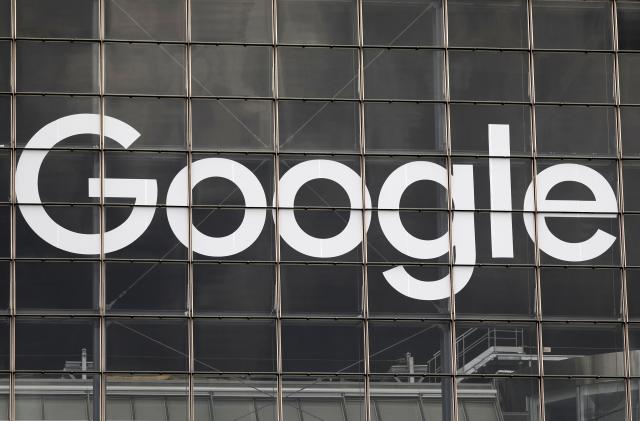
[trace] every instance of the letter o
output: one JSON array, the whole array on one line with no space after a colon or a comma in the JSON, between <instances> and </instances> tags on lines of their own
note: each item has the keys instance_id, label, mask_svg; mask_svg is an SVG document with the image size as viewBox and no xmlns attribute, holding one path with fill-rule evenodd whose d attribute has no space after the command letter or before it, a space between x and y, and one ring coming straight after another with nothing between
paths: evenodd
<instances>
[{"instance_id":1,"label":"letter o","mask_svg":"<svg viewBox=\"0 0 640 421\"><path fill-rule=\"evenodd\" d=\"M251 211L246 210L241 225L231 234L221 237L212 237L204 234L191 224L193 251L211 257L226 257L242 252L253 244L259 236L264 226L266 211L266 199L264 191L259 181L253 173L243 165L232 160L224 158L206 158L192 163L191 168L192 189L200 182L208 178L218 177L223 178L235 184L243 195L246 208L259 208ZM188 247L189 241L188 224L184 224L182 209L171 208L171 206L186 207L189 201L190 192L186 189L188 177L188 167L184 167L172 180L167 195L167 216L171 229L182 244Z\"/></svg>"},{"instance_id":2,"label":"letter o","mask_svg":"<svg viewBox=\"0 0 640 421\"><path fill-rule=\"evenodd\" d=\"M354 249L362 240L363 233L361 216L362 208L362 181L359 175L350 168L341 163L329 160L309 160L296 165L289 170L281 177L278 191L279 207L284 209L279 209L279 227L280 235L284 241L297 251L311 257L322 258L331 258L345 254ZM329 238L316 238L306 233L298 224L295 218L293 207L296 194L303 185L315 179L325 179L333 181L342 187L348 195L351 209L346 227L336 236ZM368 229L372 215L367 211L365 215L365 231ZM365 187L365 206L370 207L371 199L368 191Z\"/></svg>"}]
</instances>

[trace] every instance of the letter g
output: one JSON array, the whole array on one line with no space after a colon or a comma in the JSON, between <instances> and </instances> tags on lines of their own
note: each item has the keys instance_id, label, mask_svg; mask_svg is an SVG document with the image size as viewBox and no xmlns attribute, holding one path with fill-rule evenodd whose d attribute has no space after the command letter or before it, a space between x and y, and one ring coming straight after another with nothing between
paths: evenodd
<instances>
[{"instance_id":1,"label":"letter g","mask_svg":"<svg viewBox=\"0 0 640 421\"><path fill-rule=\"evenodd\" d=\"M88 234L71 231L59 225L48 215L41 202L38 187L38 178L40 169L49 149L68 137L81 134L100 134L100 116L96 114L75 114L58 119L48 124L37 132L26 145L17 165L15 183L17 202L26 221L38 236L54 247L77 254L94 255L100 254L101 248L100 234ZM127 220L117 227L104 233L104 252L108 253L124 248L136 240L149 226L153 218L157 201L157 180L147 179L104 179L103 197L135 197L135 205L146 205L150 207L135 207ZM141 135L135 129L120 120L104 116L104 136L114 140L126 149ZM100 197L100 179L88 179L89 197Z\"/></svg>"}]
</instances>

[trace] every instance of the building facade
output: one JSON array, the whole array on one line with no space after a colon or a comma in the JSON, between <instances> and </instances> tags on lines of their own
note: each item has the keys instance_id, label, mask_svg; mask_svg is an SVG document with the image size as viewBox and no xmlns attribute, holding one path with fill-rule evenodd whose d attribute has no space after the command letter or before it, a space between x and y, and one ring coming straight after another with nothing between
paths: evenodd
<instances>
[{"instance_id":1,"label":"building facade","mask_svg":"<svg viewBox=\"0 0 640 421\"><path fill-rule=\"evenodd\" d=\"M640 420L640 97L640 0L0 0L0 420L219 421L562 421Z\"/></svg>"}]
</instances>

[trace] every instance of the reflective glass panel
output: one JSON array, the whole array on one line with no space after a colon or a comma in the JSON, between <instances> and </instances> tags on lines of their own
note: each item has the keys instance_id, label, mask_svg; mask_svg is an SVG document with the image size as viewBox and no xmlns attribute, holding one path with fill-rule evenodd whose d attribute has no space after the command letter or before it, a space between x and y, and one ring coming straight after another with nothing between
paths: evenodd
<instances>
[{"instance_id":1,"label":"reflective glass panel","mask_svg":"<svg viewBox=\"0 0 640 421\"><path fill-rule=\"evenodd\" d=\"M184 0L109 0L105 2L105 35L107 39L148 40L179 41L184 40L186 23L186 4Z\"/></svg>"},{"instance_id":2,"label":"reflective glass panel","mask_svg":"<svg viewBox=\"0 0 640 421\"><path fill-rule=\"evenodd\" d=\"M489 2L462 0L448 0L448 8L449 42L451 46L474 47L503 47L526 48L528 43L527 2L523 0L494 0Z\"/></svg>"},{"instance_id":3,"label":"reflective glass panel","mask_svg":"<svg viewBox=\"0 0 640 421\"><path fill-rule=\"evenodd\" d=\"M444 104L397 102L371 102L365 104L365 141L367 153L400 153L409 152L444 153L446 134L445 113Z\"/></svg>"},{"instance_id":4,"label":"reflective glass panel","mask_svg":"<svg viewBox=\"0 0 640 421\"><path fill-rule=\"evenodd\" d=\"M86 355L87 363L91 365L93 371L99 356L99 332L97 319L67 318L28 318L24 317L16 319L15 336L16 370L61 371L77 370L80 366L82 360Z\"/></svg>"},{"instance_id":5,"label":"reflective glass panel","mask_svg":"<svg viewBox=\"0 0 640 421\"><path fill-rule=\"evenodd\" d=\"M283 43L306 44L352 45L356 43L357 19L357 2L353 0L281 0L278 4L278 41Z\"/></svg>"},{"instance_id":6,"label":"reflective glass panel","mask_svg":"<svg viewBox=\"0 0 640 421\"><path fill-rule=\"evenodd\" d=\"M196 320L194 326L194 354L196 370L208 372L274 372L276 368L275 364L276 346L275 323L268 320L254 320L250 321L225 319L225 320L210 320Z\"/></svg>"},{"instance_id":7,"label":"reflective glass panel","mask_svg":"<svg viewBox=\"0 0 640 421\"><path fill-rule=\"evenodd\" d=\"M357 321L283 320L282 325L282 348L283 370L287 372L330 372L351 373L363 371L363 330L362 323Z\"/></svg>"},{"instance_id":8,"label":"reflective glass panel","mask_svg":"<svg viewBox=\"0 0 640 421\"><path fill-rule=\"evenodd\" d=\"M505 101L525 101L528 97L528 75L529 59L527 54L522 52L488 51L451 51L449 54L451 98L455 100L482 100Z\"/></svg>"},{"instance_id":9,"label":"reflective glass panel","mask_svg":"<svg viewBox=\"0 0 640 421\"><path fill-rule=\"evenodd\" d=\"M439 99L443 98L443 77L442 73L444 56L442 51L434 50L386 49L365 49L364 57L365 98L370 99L409 99L418 100Z\"/></svg>"},{"instance_id":10,"label":"reflective glass panel","mask_svg":"<svg viewBox=\"0 0 640 421\"><path fill-rule=\"evenodd\" d=\"M98 38L99 0L57 0L53 2L36 0L16 0L16 25L18 37L51 38Z\"/></svg>"},{"instance_id":11,"label":"reflective glass panel","mask_svg":"<svg viewBox=\"0 0 640 421\"><path fill-rule=\"evenodd\" d=\"M206 99L193 99L191 103L192 137L192 146L194 150L221 150L242 151L253 150L260 151L273 149L273 123L272 118L273 114L273 102L268 100Z\"/></svg>"},{"instance_id":12,"label":"reflective glass panel","mask_svg":"<svg viewBox=\"0 0 640 421\"><path fill-rule=\"evenodd\" d=\"M221 46L203 45L192 46L192 94L199 96L251 96L266 97L271 95L271 86L272 48L259 46L241 46L225 45Z\"/></svg>"},{"instance_id":13,"label":"reflective glass panel","mask_svg":"<svg viewBox=\"0 0 640 421\"><path fill-rule=\"evenodd\" d=\"M444 37L442 0L364 0L362 5L364 40L365 45L400 46L440 46Z\"/></svg>"},{"instance_id":14,"label":"reflective glass panel","mask_svg":"<svg viewBox=\"0 0 640 421\"><path fill-rule=\"evenodd\" d=\"M84 42L57 42L19 41L16 46L16 89L21 92L89 93L98 93L99 65L99 44Z\"/></svg>"},{"instance_id":15,"label":"reflective glass panel","mask_svg":"<svg viewBox=\"0 0 640 421\"><path fill-rule=\"evenodd\" d=\"M613 58L612 54L598 53L554 52L535 52L534 56L536 100L541 102L582 103L613 103Z\"/></svg>"},{"instance_id":16,"label":"reflective glass panel","mask_svg":"<svg viewBox=\"0 0 640 421\"><path fill-rule=\"evenodd\" d=\"M107 43L104 48L105 62L105 92L112 94L128 94L183 95L186 91L185 75L186 67L185 63L186 55L185 46L170 44L142 44L120 43Z\"/></svg>"},{"instance_id":17,"label":"reflective glass panel","mask_svg":"<svg viewBox=\"0 0 640 421\"><path fill-rule=\"evenodd\" d=\"M571 0L536 0L533 4L533 22L534 44L536 48L593 49L612 49L612 29L611 2L604 0L591 0L586 2Z\"/></svg>"},{"instance_id":18,"label":"reflective glass panel","mask_svg":"<svg viewBox=\"0 0 640 421\"><path fill-rule=\"evenodd\" d=\"M624 372L623 339L622 325L616 324L547 323L542 325L542 344L544 348L544 370L545 374L562 375L621 376Z\"/></svg>"},{"instance_id":19,"label":"reflective glass panel","mask_svg":"<svg viewBox=\"0 0 640 421\"><path fill-rule=\"evenodd\" d=\"M358 69L357 50L344 48L312 48L280 47L278 51L278 66L279 93L281 97L308 98L325 98L356 99L358 90Z\"/></svg>"},{"instance_id":20,"label":"reflective glass panel","mask_svg":"<svg viewBox=\"0 0 640 421\"><path fill-rule=\"evenodd\" d=\"M536 106L536 146L539 154L559 155L563 156L570 155L585 155L616 156L616 115L614 107L572 106L554 106L550 105L544 106Z\"/></svg>"},{"instance_id":21,"label":"reflective glass panel","mask_svg":"<svg viewBox=\"0 0 640 421\"><path fill-rule=\"evenodd\" d=\"M272 18L271 14L272 4L271 0L191 0L191 11L192 37L193 41L220 42L260 42L271 43L272 38L271 31Z\"/></svg>"},{"instance_id":22,"label":"reflective glass panel","mask_svg":"<svg viewBox=\"0 0 640 421\"><path fill-rule=\"evenodd\" d=\"M187 320L173 319L147 319L111 318L106 321L106 362L108 370L119 371L185 371L187 367Z\"/></svg>"}]
</instances>

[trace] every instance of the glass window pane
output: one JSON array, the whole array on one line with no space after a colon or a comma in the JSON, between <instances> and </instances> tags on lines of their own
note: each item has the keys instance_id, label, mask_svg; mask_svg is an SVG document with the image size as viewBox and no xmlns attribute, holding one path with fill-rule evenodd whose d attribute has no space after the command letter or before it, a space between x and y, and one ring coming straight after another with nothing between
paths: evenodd
<instances>
[{"instance_id":1,"label":"glass window pane","mask_svg":"<svg viewBox=\"0 0 640 421\"><path fill-rule=\"evenodd\" d=\"M262 375L252 377L247 375L212 375L198 375L194 377L195 407L195 421L206 421L218 420L227 421L240 420L247 421L275 421L275 403L277 386L274 377ZM235 391L231 393L219 392L226 389Z\"/></svg>"},{"instance_id":2,"label":"glass window pane","mask_svg":"<svg viewBox=\"0 0 640 421\"><path fill-rule=\"evenodd\" d=\"M11 124L12 114L11 116L12 102L11 97L7 95L0 95L0 148L8 148L11 144Z\"/></svg>"},{"instance_id":3,"label":"glass window pane","mask_svg":"<svg viewBox=\"0 0 640 421\"><path fill-rule=\"evenodd\" d=\"M640 375L640 361L638 358L640 347L640 325L635 323L629 325L629 330L628 334L629 338L630 360L630 370L632 376L636 376Z\"/></svg>"},{"instance_id":4,"label":"glass window pane","mask_svg":"<svg viewBox=\"0 0 640 421\"><path fill-rule=\"evenodd\" d=\"M621 54L618 56L619 64L620 82L621 103L631 103L636 104L640 103L640 84L637 80L637 75L640 71L640 54Z\"/></svg>"},{"instance_id":5,"label":"glass window pane","mask_svg":"<svg viewBox=\"0 0 640 421\"><path fill-rule=\"evenodd\" d=\"M347 265L281 265L280 269L282 313L286 315L356 315L360 313L362 302L362 267Z\"/></svg>"},{"instance_id":6,"label":"glass window pane","mask_svg":"<svg viewBox=\"0 0 640 421\"><path fill-rule=\"evenodd\" d=\"M449 323L416 322L377 322L371 321L369 325L369 345L371 372L377 373L410 374L416 367L419 374L450 373L451 369L449 362L451 357L450 355L451 327Z\"/></svg>"},{"instance_id":7,"label":"glass window pane","mask_svg":"<svg viewBox=\"0 0 640 421\"><path fill-rule=\"evenodd\" d=\"M640 211L640 191L634 188L634 180L637 180L640 175L640 161L632 160L621 161L622 165L622 173L623 177L622 179L624 184L627 188L624 189L624 207L625 211Z\"/></svg>"},{"instance_id":8,"label":"glass window pane","mask_svg":"<svg viewBox=\"0 0 640 421\"><path fill-rule=\"evenodd\" d=\"M385 273L397 266L368 264L367 268L368 298L369 313L371 317L390 318L410 318L441 317L450 313L449 299L433 300L417 300L406 296L395 289L386 279ZM445 266L427 265L423 266L413 265L407 265L403 268L412 276L417 279L427 281L441 279L449 274L449 268Z\"/></svg>"},{"instance_id":9,"label":"glass window pane","mask_svg":"<svg viewBox=\"0 0 640 421\"><path fill-rule=\"evenodd\" d=\"M593 49L612 49L611 8L611 2L606 0L591 0L586 2L571 0L537 0L533 5L533 24L534 44L536 48Z\"/></svg>"},{"instance_id":10,"label":"glass window pane","mask_svg":"<svg viewBox=\"0 0 640 421\"><path fill-rule=\"evenodd\" d=\"M507 414L513 415L517 418L532 419L538 419L539 391L539 381L534 378L502 377L490 378L466 377L459 379L457 386L459 420L464 419L471 421L490 421L502 419L503 415L507 419ZM488 397L493 393L497 397ZM488 395L481 396L484 392Z\"/></svg>"},{"instance_id":11,"label":"glass window pane","mask_svg":"<svg viewBox=\"0 0 640 421\"><path fill-rule=\"evenodd\" d=\"M373 217L367 235L367 256L369 261L388 264L390 262L409 262L424 263L424 260L411 257L400 250L407 250L407 242L401 244L397 242L397 247L391 244L381 229L378 220L386 214L397 213L404 227L413 236L425 240L437 239L446 234L449 226L449 216L447 212L438 210L425 210L418 209L397 211L389 210L379 210ZM448 252L427 262L431 263L449 263Z\"/></svg>"},{"instance_id":12,"label":"glass window pane","mask_svg":"<svg viewBox=\"0 0 640 421\"><path fill-rule=\"evenodd\" d=\"M100 101L98 97L62 96L23 96L16 96L16 142L18 147L24 147L27 143L42 127L62 117L75 114L98 114L100 110ZM56 144L53 148L97 148L101 139L98 135L84 134L70 137Z\"/></svg>"},{"instance_id":13,"label":"glass window pane","mask_svg":"<svg viewBox=\"0 0 640 421\"><path fill-rule=\"evenodd\" d=\"M278 4L278 41L283 43L306 44L352 45L356 43L357 13L357 4L355 0L280 0Z\"/></svg>"},{"instance_id":14,"label":"glass window pane","mask_svg":"<svg viewBox=\"0 0 640 421\"><path fill-rule=\"evenodd\" d=\"M11 174L12 168L11 159L11 155L9 150L4 150L0 149L0 202L10 202L11 198Z\"/></svg>"},{"instance_id":15,"label":"glass window pane","mask_svg":"<svg viewBox=\"0 0 640 421\"><path fill-rule=\"evenodd\" d=\"M401 153L405 152L444 153L446 136L445 111L444 104L395 102L390 103L373 102L365 104L365 127L366 151L376 153Z\"/></svg>"},{"instance_id":16,"label":"glass window pane","mask_svg":"<svg viewBox=\"0 0 640 421\"><path fill-rule=\"evenodd\" d=\"M629 317L631 319L640 319L640 271L637 269L633 269L629 268L626 272L627 300L627 305Z\"/></svg>"},{"instance_id":17,"label":"glass window pane","mask_svg":"<svg viewBox=\"0 0 640 421\"><path fill-rule=\"evenodd\" d=\"M450 68L451 98L458 100L486 100L523 101L528 98L528 70L529 62L528 55L522 52L466 51L453 51L449 53L450 61Z\"/></svg>"},{"instance_id":18,"label":"glass window pane","mask_svg":"<svg viewBox=\"0 0 640 421\"><path fill-rule=\"evenodd\" d=\"M300 251L300 242L297 242L295 249L287 242L292 240L284 236L280 237L280 247L282 259L293 261L309 261L316 262L320 259L326 261L349 262L362 262L361 236L363 219L361 210L325 209L279 209L278 213L280 220L293 217L303 231L312 237L321 238L331 238L343 232L350 222L354 218L351 226L357 234L357 240L352 240L348 245L354 247L346 251L346 247L336 256L335 250L327 250L321 243L312 245L305 253Z\"/></svg>"},{"instance_id":19,"label":"glass window pane","mask_svg":"<svg viewBox=\"0 0 640 421\"><path fill-rule=\"evenodd\" d=\"M274 313L275 283L275 267L267 264L193 264L194 307L197 314L225 315L269 315Z\"/></svg>"},{"instance_id":20,"label":"glass window pane","mask_svg":"<svg viewBox=\"0 0 640 421\"><path fill-rule=\"evenodd\" d=\"M244 321L227 319L225 320L196 320L194 327L194 347L195 369L199 371L218 372L247 372L251 371L266 372L275 372L276 338L275 323L268 320L260 320Z\"/></svg>"},{"instance_id":21,"label":"glass window pane","mask_svg":"<svg viewBox=\"0 0 640 421\"><path fill-rule=\"evenodd\" d=\"M166 204L166 196L170 186L177 173L187 166L187 154L178 152L133 152L121 151L104 151L104 170L105 178L155 180L157 187L157 204ZM135 204L134 199L127 197L106 197L105 202L111 204ZM109 147L116 143L107 143L105 138L105 146ZM181 188L187 189L187 183L183 184Z\"/></svg>"},{"instance_id":22,"label":"glass window pane","mask_svg":"<svg viewBox=\"0 0 640 421\"><path fill-rule=\"evenodd\" d=\"M0 261L0 314L8 312L9 308L10 300L10 279L11 275L10 266L10 262L6 261Z\"/></svg>"},{"instance_id":23,"label":"glass window pane","mask_svg":"<svg viewBox=\"0 0 640 421\"><path fill-rule=\"evenodd\" d=\"M538 101L544 102L613 103L613 56L609 54L598 53L556 52L538 52L534 54L536 99Z\"/></svg>"},{"instance_id":24,"label":"glass window pane","mask_svg":"<svg viewBox=\"0 0 640 421\"><path fill-rule=\"evenodd\" d=\"M455 295L456 303L456 313L458 317L496 317L509 319L514 318L533 318L535 314L535 272L532 268L516 267L481 266L475 267L470 282L459 292Z\"/></svg>"},{"instance_id":25,"label":"glass window pane","mask_svg":"<svg viewBox=\"0 0 640 421\"><path fill-rule=\"evenodd\" d=\"M155 149L165 150L186 149L187 123L186 113L187 102L181 99L165 98L142 98L108 97L104 99L105 115L115 118L125 122L136 129L141 135L128 149ZM122 146L117 145L118 150Z\"/></svg>"},{"instance_id":26,"label":"glass window pane","mask_svg":"<svg viewBox=\"0 0 640 421\"><path fill-rule=\"evenodd\" d=\"M448 0L448 6L449 44L453 46L474 47L489 47L526 48L528 43L527 1L522 0L501 0L488 2L463 0Z\"/></svg>"},{"instance_id":27,"label":"glass window pane","mask_svg":"<svg viewBox=\"0 0 640 421\"><path fill-rule=\"evenodd\" d=\"M0 342L0 370L8 370L9 368L10 354L11 344L10 329L9 318L3 316L0 320L0 338L3 338Z\"/></svg>"},{"instance_id":28,"label":"glass window pane","mask_svg":"<svg viewBox=\"0 0 640 421\"><path fill-rule=\"evenodd\" d=\"M353 99L357 98L358 87L358 67L357 50L344 48L312 48L280 47L278 56L279 76L279 93L281 97L308 98L340 98Z\"/></svg>"},{"instance_id":29,"label":"glass window pane","mask_svg":"<svg viewBox=\"0 0 640 421\"><path fill-rule=\"evenodd\" d=\"M230 254L227 250L200 248L194 250L194 260L212 260L241 261L245 262L252 261L262 262L267 261L273 261L275 257L274 223L269 211L265 209L251 208L246 209L224 208L209 208L201 207L192 209L192 235L197 231L207 236L217 238L229 236L237 231L246 215L250 215L249 218L265 218L265 223L254 242L249 245L243 250Z\"/></svg>"},{"instance_id":30,"label":"glass window pane","mask_svg":"<svg viewBox=\"0 0 640 421\"><path fill-rule=\"evenodd\" d=\"M0 41L0 92L11 92L11 43L8 41Z\"/></svg>"},{"instance_id":31,"label":"glass window pane","mask_svg":"<svg viewBox=\"0 0 640 421\"><path fill-rule=\"evenodd\" d=\"M621 0L617 2L616 7L618 15L617 17L618 39L618 48L622 50L640 50L640 32L637 31L638 25L640 25L640 4L636 1L631 1Z\"/></svg>"},{"instance_id":32,"label":"glass window pane","mask_svg":"<svg viewBox=\"0 0 640 421\"><path fill-rule=\"evenodd\" d=\"M184 40L186 23L186 5L184 0L118 0L105 2L105 35L107 39L148 40L179 41Z\"/></svg>"},{"instance_id":33,"label":"glass window pane","mask_svg":"<svg viewBox=\"0 0 640 421\"><path fill-rule=\"evenodd\" d=\"M544 370L545 374L560 375L618 376L624 375L623 338L622 326L617 324L607 324L551 323L547 322L542 325L542 344L544 348Z\"/></svg>"},{"instance_id":34,"label":"glass window pane","mask_svg":"<svg viewBox=\"0 0 640 421\"><path fill-rule=\"evenodd\" d=\"M397 376L386 375L388 376L371 377L371 402L370 411L372 420L377 421L397 420L416 421L440 421L452 419L453 407L453 385L450 378L443 377ZM466 421L463 417L460 421Z\"/></svg>"},{"instance_id":35,"label":"glass window pane","mask_svg":"<svg viewBox=\"0 0 640 421\"><path fill-rule=\"evenodd\" d=\"M169 376L137 375L126 376L120 375L107 375L105 388L106 394L105 404L106 405L106 421L184 421L188 420L188 382L184 376L173 374Z\"/></svg>"},{"instance_id":36,"label":"glass window pane","mask_svg":"<svg viewBox=\"0 0 640 421\"><path fill-rule=\"evenodd\" d=\"M105 48L105 92L111 94L124 94L185 95L185 46L170 44L148 44L106 43Z\"/></svg>"},{"instance_id":37,"label":"glass window pane","mask_svg":"<svg viewBox=\"0 0 640 421\"><path fill-rule=\"evenodd\" d=\"M15 402L16 420L23 421L45 420L66 421L98 420L100 411L99 405L94 405L94 399L98 399L100 392L100 379L96 376L89 374L70 373L67 377L59 374L35 374L17 374L15 381L16 391Z\"/></svg>"},{"instance_id":38,"label":"glass window pane","mask_svg":"<svg viewBox=\"0 0 640 421\"><path fill-rule=\"evenodd\" d=\"M535 323L483 322L459 322L456 326L457 368L458 374L480 374L484 375L500 373L505 374L538 374L536 327Z\"/></svg>"},{"instance_id":39,"label":"glass window pane","mask_svg":"<svg viewBox=\"0 0 640 421\"><path fill-rule=\"evenodd\" d=\"M606 379L568 379L546 378L544 382L544 402L545 420L552 421L559 421L589 419L606 419L614 421L622 421L626 419L626 392L624 380Z\"/></svg>"},{"instance_id":40,"label":"glass window pane","mask_svg":"<svg viewBox=\"0 0 640 421\"><path fill-rule=\"evenodd\" d=\"M30 370L47 371L78 370L84 351L86 351L88 366L92 370L96 369L99 355L99 339L98 320L77 318L70 319L56 318L24 318L16 318L15 340L16 364L16 370Z\"/></svg>"},{"instance_id":41,"label":"glass window pane","mask_svg":"<svg viewBox=\"0 0 640 421\"><path fill-rule=\"evenodd\" d=\"M183 314L186 310L186 299L187 277L188 273L186 264L162 262L151 263L141 262L107 262L105 266L106 292L106 310L110 313L120 313Z\"/></svg>"},{"instance_id":42,"label":"glass window pane","mask_svg":"<svg viewBox=\"0 0 640 421\"><path fill-rule=\"evenodd\" d=\"M246 206L246 199L239 188L237 182L231 174L229 174L231 179L227 179L220 177L210 177L202 180L196 184L192 180L192 195L191 204L195 206L206 206L204 205L235 207L241 208ZM242 155L231 155L224 155L222 159L227 159L243 166L251 172L260 183L266 197L267 203L271 202L274 192L274 164L272 156L264 154ZM200 154L194 154L192 157L192 163L196 163L202 161L206 162L212 159L219 159L220 155ZM232 227L222 227L223 231ZM254 210L260 211L254 207Z\"/></svg>"},{"instance_id":43,"label":"glass window pane","mask_svg":"<svg viewBox=\"0 0 640 421\"><path fill-rule=\"evenodd\" d=\"M259 42L272 43L271 29L272 18L271 14L272 4L271 0L191 0L192 39L196 41L227 42Z\"/></svg>"},{"instance_id":44,"label":"glass window pane","mask_svg":"<svg viewBox=\"0 0 640 421\"><path fill-rule=\"evenodd\" d=\"M58 247L58 239L50 236L45 240L35 233L31 227L26 223L21 211L16 211L16 253L17 257L51 258L70 257L78 258L77 254L70 253ZM98 234L100 230L100 210L98 206L66 205L56 205L52 206L44 206L45 210L51 217L56 222L63 228L85 234ZM0 207L0 222L9 215L4 208ZM84 257L93 258L97 257L98 253L82 255ZM8 231L6 234L0 234L0 239L10 238ZM3 251L2 242L0 242L0 256L4 255ZM21 208L27 208L31 205L22 205ZM0 223L0 231L4 225Z\"/></svg>"},{"instance_id":45,"label":"glass window pane","mask_svg":"<svg viewBox=\"0 0 640 421\"><path fill-rule=\"evenodd\" d=\"M365 49L364 57L365 96L369 99L407 99L418 100L443 99L443 52L439 50L379 49Z\"/></svg>"},{"instance_id":46,"label":"glass window pane","mask_svg":"<svg viewBox=\"0 0 640 421\"><path fill-rule=\"evenodd\" d=\"M108 370L123 371L185 371L187 367L187 320L111 318L106 321L106 362Z\"/></svg>"},{"instance_id":47,"label":"glass window pane","mask_svg":"<svg viewBox=\"0 0 640 421\"><path fill-rule=\"evenodd\" d=\"M2 387L2 392L0 392L0 420L5 421L9 421L9 378L3 375L0 378L0 387Z\"/></svg>"},{"instance_id":48,"label":"glass window pane","mask_svg":"<svg viewBox=\"0 0 640 421\"><path fill-rule=\"evenodd\" d=\"M502 105L484 104L451 104L451 146L453 151L466 154L474 154L489 155L488 130L489 124L509 124L509 141L512 155L531 155L531 111L529 106L506 104Z\"/></svg>"},{"instance_id":49,"label":"glass window pane","mask_svg":"<svg viewBox=\"0 0 640 421\"><path fill-rule=\"evenodd\" d=\"M283 370L287 372L330 372L351 373L363 371L363 327L361 322L353 321L317 321L307 320L303 321L285 320L282 323L282 334Z\"/></svg>"},{"instance_id":50,"label":"glass window pane","mask_svg":"<svg viewBox=\"0 0 640 421\"><path fill-rule=\"evenodd\" d=\"M621 119L620 128L622 148L622 154L625 156L636 156L640 155L640 107L621 107L620 110Z\"/></svg>"},{"instance_id":51,"label":"glass window pane","mask_svg":"<svg viewBox=\"0 0 640 421\"><path fill-rule=\"evenodd\" d=\"M271 95L271 88L272 48L260 46L244 46L224 45L220 46L204 45L194 45L192 49L192 83L193 95L204 96L240 96L267 97Z\"/></svg>"},{"instance_id":52,"label":"glass window pane","mask_svg":"<svg viewBox=\"0 0 640 421\"><path fill-rule=\"evenodd\" d=\"M443 23L442 0L364 0L362 4L364 40L365 45L404 46L437 46L442 45L443 35Z\"/></svg>"},{"instance_id":53,"label":"glass window pane","mask_svg":"<svg viewBox=\"0 0 640 421\"><path fill-rule=\"evenodd\" d=\"M268 100L204 99L193 99L191 112L192 126L192 145L194 150L249 151L253 150L260 151L273 149L273 110L273 102Z\"/></svg>"},{"instance_id":54,"label":"glass window pane","mask_svg":"<svg viewBox=\"0 0 640 421\"><path fill-rule=\"evenodd\" d=\"M75 204L86 203L95 204L99 203L99 197L89 197L88 180L98 178L100 174L100 154L96 151L72 150L56 150L48 152L39 172L38 183L40 198L43 203L71 203ZM18 153L18 158L37 156L41 151L23 150Z\"/></svg>"},{"instance_id":55,"label":"glass window pane","mask_svg":"<svg viewBox=\"0 0 640 421\"><path fill-rule=\"evenodd\" d=\"M99 47L98 43L76 42L55 42L21 41L16 44L16 70L17 90L23 92L93 93L98 93L99 63Z\"/></svg>"},{"instance_id":56,"label":"glass window pane","mask_svg":"<svg viewBox=\"0 0 640 421\"><path fill-rule=\"evenodd\" d=\"M636 214L626 214L624 218L625 240L626 262L629 265L636 266L640 266L640 215Z\"/></svg>"},{"instance_id":57,"label":"glass window pane","mask_svg":"<svg viewBox=\"0 0 640 421\"><path fill-rule=\"evenodd\" d=\"M453 157L453 165L464 165L471 166L474 172L473 189L476 198L474 203L476 209L491 209L492 190L490 168L492 164L492 160L487 158ZM532 160L527 158L512 158L507 161L497 161L509 169L510 177L510 187L506 187L511 192L504 192L504 196L510 196L511 208L514 210L533 210L531 209L526 209L522 199L524 193L532 182ZM521 220L523 215L516 214L506 215ZM441 206L446 209L446 197ZM479 215L484 219L484 213ZM409 191L403 194L407 195ZM493 179L493 183L497 182Z\"/></svg>"},{"instance_id":58,"label":"glass window pane","mask_svg":"<svg viewBox=\"0 0 640 421\"><path fill-rule=\"evenodd\" d=\"M420 180L409 185L402 195L400 200L399 207L403 209L448 209L447 190L438 183L424 180ZM379 192L391 173L397 170L404 165L415 162L424 162L445 167L445 163L444 159L435 158L418 161L412 158L398 157L367 157L365 162L367 186L372 192ZM373 204L375 208L383 205L378 204Z\"/></svg>"},{"instance_id":59,"label":"glass window pane","mask_svg":"<svg viewBox=\"0 0 640 421\"><path fill-rule=\"evenodd\" d=\"M543 318L584 319L619 319L622 313L621 304L621 278L619 269L563 268L542 268L541 273L541 297ZM565 299L569 296L573 297L569 302Z\"/></svg>"},{"instance_id":60,"label":"glass window pane","mask_svg":"<svg viewBox=\"0 0 640 421\"><path fill-rule=\"evenodd\" d=\"M544 264L580 264L618 266L620 263L620 250L618 238L619 234L619 221L615 214L607 215L576 217L560 217L556 214L537 213L537 221L538 227L544 221L552 233L558 238L567 243L579 243L588 239L599 230L603 231L616 239L610 247L600 255L591 259L587 259L573 262L557 259L545 253L545 247L540 245L541 253L541 262ZM633 225L628 227L624 225L627 232L627 245L633 230ZM631 246L626 248L628 256L631 250ZM576 184L574 183L564 183L567 184Z\"/></svg>"},{"instance_id":61,"label":"glass window pane","mask_svg":"<svg viewBox=\"0 0 640 421\"><path fill-rule=\"evenodd\" d=\"M563 156L570 155L585 155L616 156L616 115L614 107L580 106L536 106L536 146L539 154L559 155Z\"/></svg>"},{"instance_id":62,"label":"glass window pane","mask_svg":"<svg viewBox=\"0 0 640 421\"><path fill-rule=\"evenodd\" d=\"M352 102L280 101L278 105L280 151L289 152L356 152L360 150L359 131L359 112L358 103Z\"/></svg>"},{"instance_id":63,"label":"glass window pane","mask_svg":"<svg viewBox=\"0 0 640 421\"><path fill-rule=\"evenodd\" d=\"M0 0L0 37L11 37L11 0Z\"/></svg>"},{"instance_id":64,"label":"glass window pane","mask_svg":"<svg viewBox=\"0 0 640 421\"><path fill-rule=\"evenodd\" d=\"M56 312L96 311L98 306L99 280L99 265L94 262L56 262L18 261L15 266L16 286L16 307L18 312L58 311Z\"/></svg>"},{"instance_id":65,"label":"glass window pane","mask_svg":"<svg viewBox=\"0 0 640 421\"><path fill-rule=\"evenodd\" d=\"M57 0L53 2L37 0L16 0L16 24L18 37L57 38L98 38L99 0Z\"/></svg>"}]
</instances>

